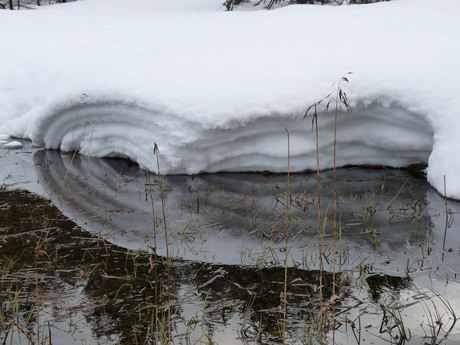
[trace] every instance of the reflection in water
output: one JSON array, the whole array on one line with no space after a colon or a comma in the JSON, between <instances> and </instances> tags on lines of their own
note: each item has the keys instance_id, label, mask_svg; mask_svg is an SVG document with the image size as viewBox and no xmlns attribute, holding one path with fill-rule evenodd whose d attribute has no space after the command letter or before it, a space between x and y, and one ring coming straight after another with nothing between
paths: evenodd
<instances>
[{"instance_id":1,"label":"reflection in water","mask_svg":"<svg viewBox=\"0 0 460 345\"><path fill-rule=\"evenodd\" d=\"M201 339L212 339L209 344L281 343L281 324L284 284L284 268L235 265L205 264L195 261L174 260L168 270L164 256L152 261L153 255L145 252L131 251L103 241L100 237L88 233L60 214L59 210L44 199L24 191L0 191L1 219L0 265L2 269L0 283L0 338L5 343L29 343L28 339L38 338L35 303L36 281L31 272L37 269L40 303L40 325L46 325L41 344L52 339L55 344L82 343L115 344L166 343L165 335L154 332L159 323L164 325L167 304L172 306L172 329L174 344L199 344ZM375 344L385 344L397 338L398 332L388 315L394 306L410 314L424 306L431 310L430 302L440 300L432 291L415 286L411 278L379 274L369 274L362 270L337 273L336 280L340 286L334 306L338 322L337 344L348 344L347 338L355 332L361 332ZM321 273L317 270L305 270L298 267L288 268L289 282L287 288L287 343L304 344L306 339L316 339L319 331L317 327L320 299L319 290ZM332 273L322 273L323 301L329 301L332 295ZM29 334L9 330L13 320ZM41 240L42 255L34 257L35 245ZM439 334L444 335L453 322L446 313L446 328ZM331 329L331 310L324 324L325 329ZM420 325L411 325L412 334L421 334ZM458 338L454 330L449 337L453 345ZM168 271L171 275L171 287L166 286ZM165 296L165 290L171 291L171 300ZM355 322L358 318L363 321L362 327ZM351 322L353 331L345 325ZM10 308L16 303L20 308ZM412 320L405 317L405 324Z\"/></svg>"},{"instance_id":2,"label":"reflection in water","mask_svg":"<svg viewBox=\"0 0 460 345\"><path fill-rule=\"evenodd\" d=\"M218 329L232 343L236 343L238 322L244 318L243 309L250 305L253 312L258 314L256 327L260 327L260 332L269 333L277 324L284 271L281 267L260 269L235 265L204 264L197 262L175 260L168 271L166 267L166 259L160 256L156 262L152 261L153 256L143 252L133 252L108 243L82 229L61 215L58 209L42 198L24 191L9 192L0 190L1 219L0 244L0 339L9 344L14 339L28 343L22 333L11 335L8 325L10 320L16 320L22 329L27 328L33 337L37 337L35 319L30 317L35 312L34 297L36 293L36 281L31 273L37 267L39 292L42 296L40 324L49 325L46 334L57 344L67 344L76 342L116 344L153 343L153 333L157 306L161 318L169 301L163 292L168 289L172 295L174 337L182 343L185 334L199 340L202 331L196 325ZM297 283L287 290L291 293L289 315L291 319L298 319L299 309L304 316L319 301L315 289L318 284L318 272L289 268L289 276ZM35 261L34 250L40 235L45 234L41 247L42 255ZM17 297L18 311L11 308L11 295ZM323 275L325 283L330 287L331 273ZM166 285L169 270L172 283L169 290ZM325 298L330 298L330 288L324 291ZM248 329L254 327L252 320L248 320ZM304 298L307 292L311 295L308 301ZM41 228L45 222L49 227Z\"/></svg>"},{"instance_id":3,"label":"reflection in water","mask_svg":"<svg viewBox=\"0 0 460 345\"><path fill-rule=\"evenodd\" d=\"M443 199L437 195L424 180L411 177L405 170L349 168L338 170L338 208L340 237L337 244L337 254L342 265L350 269L360 265L372 272L390 272L400 275L433 267L441 272L450 272L458 262L459 235L451 229L448 233L450 251L441 251L445 224ZM275 266L284 263L285 203L286 175L255 174L213 174L194 176L164 176L166 214L170 249L175 257L228 264L244 264L262 266ZM124 160L116 159L99 159L77 156L67 170L69 157L59 151L36 151L33 157L39 179L54 203L69 217L83 227L96 233L101 231L105 238L128 248L145 248L153 245L153 220L150 194L144 171ZM316 173L291 174L290 242L289 265L313 269L318 268L317 249L317 220ZM332 212L333 181L330 170L321 173L323 226L326 234L323 245L325 264L331 264ZM156 176L151 176L157 226L157 252L165 255L165 245L161 211L161 200ZM455 212L456 202L450 202L450 206Z\"/></svg>"},{"instance_id":4,"label":"reflection in water","mask_svg":"<svg viewBox=\"0 0 460 345\"><path fill-rule=\"evenodd\" d=\"M152 269L153 219L149 188L143 171L123 160L76 158L67 170L68 155L53 151L37 151L33 158L39 183L56 206L83 228L92 231L92 236L64 218L42 198L20 193L7 201L0 192L2 224L0 266L5 269L0 282L0 300L6 303L0 318L0 336L7 340L8 321L15 317L7 302L18 291L24 318L21 323L29 322L33 333L34 320L29 318L30 310L34 310L35 281L30 274L34 269L34 249L40 233L48 231L42 247L46 254L39 257L40 290L44 297L41 324L51 323L54 343L69 343L78 339L103 343L147 343L151 339L156 310L165 312L167 275L164 257L156 264L157 279ZM180 343L197 343L211 339L218 344L265 343L280 342L284 279L285 175L241 174L215 174L211 175L165 177L165 206L170 244L174 257L171 268L171 296L174 338ZM337 241L337 298L333 304L339 322L336 344L356 343L357 338L377 344L401 343L397 328L389 312L400 311L415 343L443 341L447 344L457 344L460 338L457 328L449 329L453 321L442 298L456 311L460 308L459 284L456 272L459 262L459 239L455 221L447 231L444 251L445 201L423 181L398 170L350 168L338 170L339 237ZM314 319L318 317L319 289L316 179L315 174L296 174L291 177L292 197L291 203L287 298L287 323L288 344L309 343L308 335L319 333ZM333 190L331 172L321 172L323 227L326 233L321 250L324 264L329 271L332 264L332 200ZM152 174L151 179L157 220L157 254L164 255L165 247L158 182ZM426 313L442 312L443 327L439 337L429 337L430 321ZM327 272L322 275L323 302L327 304L332 296L332 274ZM448 201L454 217L460 209L457 202ZM324 329L333 327L330 312ZM99 230L105 239L121 244L125 249L101 239ZM130 251L125 248L144 248L146 252ZM325 338L331 342L331 332L325 332ZM158 291L161 295L157 304L154 296Z\"/></svg>"}]
</instances>

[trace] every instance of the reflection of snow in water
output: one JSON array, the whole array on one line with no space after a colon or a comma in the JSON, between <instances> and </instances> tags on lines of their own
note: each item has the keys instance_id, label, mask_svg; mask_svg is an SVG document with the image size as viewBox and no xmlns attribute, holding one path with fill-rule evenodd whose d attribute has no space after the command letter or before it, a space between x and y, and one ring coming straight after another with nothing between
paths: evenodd
<instances>
[{"instance_id":1,"label":"reflection of snow in water","mask_svg":"<svg viewBox=\"0 0 460 345\"><path fill-rule=\"evenodd\" d=\"M365 265L367 270L400 275L433 267L433 272L442 275L446 268L452 275L458 260L459 240L453 231L448 232L448 242L453 251L442 254L442 241L444 232L443 199L421 180L413 179L404 171L373 169L339 169L338 174L339 202L339 224L342 230L340 243L342 260L347 268ZM283 196L286 186L286 175L236 174L212 174L193 176L164 176L165 194L165 207L171 251L175 257L230 264L269 265L282 264L284 259L285 200ZM143 171L123 160L77 157L70 165L65 186L63 181L67 168L69 156L56 151L37 151L33 157L38 177L49 196L64 213L83 227L94 232L101 230L106 238L128 248L145 248L153 245L153 219L149 191ZM290 265L302 265L307 268L317 268L317 236L316 181L315 174L292 174L291 179L292 206L290 213ZM330 245L332 222L332 176L326 171L321 174L323 217L327 216L325 246ZM157 244L159 253L164 254L165 248L160 195L156 176L151 176L157 222ZM449 206L455 213L459 208L458 203L450 201ZM325 250L325 256L331 256L331 247Z\"/></svg>"},{"instance_id":2,"label":"reflection of snow in water","mask_svg":"<svg viewBox=\"0 0 460 345\"><path fill-rule=\"evenodd\" d=\"M446 297L456 311L459 307L457 266L459 244L455 221L446 236L446 252L442 255L445 219L443 198L422 181L410 178L405 171L351 168L338 170L340 222L343 229L342 240L348 247L346 268L357 268L346 272L352 293L367 302L360 305L351 297L342 297L341 305L357 305L346 314L349 321L360 315L365 339L374 339L382 320L381 302L396 300L402 311L406 327L411 329L413 340L420 341L421 322L428 332L425 306L444 312L443 303L427 288L432 288ZM206 265L211 271L197 282L204 284L225 272L235 269L244 275L260 271L238 265L242 263L272 265L271 259L276 255L280 262L284 259L282 229L273 228L274 224L284 225L284 199L275 197L285 192L286 175L234 174L217 174L194 176L165 176L168 228L174 243L175 255L192 259L238 264L233 266ZM76 158L70 167L66 187L63 183L69 156L55 151L37 151L32 159L27 142L23 151L5 150L1 152L3 162L8 163L0 169L2 182L12 187L21 186L41 194L45 192L61 210L80 225L94 232L102 230L106 239L112 239L128 248L145 248L147 243L151 244L152 222L151 205L146 195L146 180L142 171L122 160ZM301 262L304 245L306 253L316 245L316 179L314 175L292 175L291 182L293 196L291 228L291 254L295 260ZM204 285L202 294L190 293L187 285L179 294L187 301L183 310L184 314L191 315L203 309L204 298L208 298L210 285ZM323 210L331 217L332 173L327 171L321 174L323 196ZM216 326L215 340L219 339L223 343L234 343L233 326L241 321L237 317L224 327ZM366 209L372 211L373 206L376 210L367 225L368 231L379 230L376 239L381 241L373 248L372 235L366 232L362 222ZM351 332L337 332L337 343L355 342ZM382 285L375 302L370 300L373 295L373 279L389 282ZM161 212L158 188L152 175L157 216L161 218ZM445 344L458 344L460 334L455 327ZM306 258L305 267L313 267L318 264L314 252ZM460 210L459 203L447 201L455 217ZM161 221L159 227L159 245L164 247ZM410 274L406 278L406 266Z\"/></svg>"}]
</instances>

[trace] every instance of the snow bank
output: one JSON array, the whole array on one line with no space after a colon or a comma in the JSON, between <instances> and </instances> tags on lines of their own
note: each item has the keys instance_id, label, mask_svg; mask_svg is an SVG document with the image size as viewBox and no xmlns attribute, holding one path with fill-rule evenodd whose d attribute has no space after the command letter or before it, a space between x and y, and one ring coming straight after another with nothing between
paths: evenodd
<instances>
[{"instance_id":1,"label":"snow bank","mask_svg":"<svg viewBox=\"0 0 460 345\"><path fill-rule=\"evenodd\" d=\"M455 86L460 70L459 26L460 2L453 0L401 0L362 6L290 6L273 11L227 12L220 10L222 0L137 0L134 4L125 0L90 0L29 11L0 11L0 21L7 30L0 31L0 59L4 68L0 69L0 131L17 137L31 139L35 144L54 149L69 150L77 148L82 154L94 156L125 156L152 170L156 170L152 144L157 143L160 149L162 172L171 174L225 171L287 170L287 140L285 128L291 132L291 168L296 171L316 168L315 135L311 128L311 121L301 119L307 107L335 89L330 85L348 71L354 72L346 89L353 111L339 114L338 164L382 164L397 167L428 161L428 180L438 191L443 192L443 176L447 177L448 196L460 199L460 181L457 177L460 159L456 152L460 119L457 115L460 103ZM321 168L332 167L333 114L320 114Z\"/></svg>"}]
</instances>

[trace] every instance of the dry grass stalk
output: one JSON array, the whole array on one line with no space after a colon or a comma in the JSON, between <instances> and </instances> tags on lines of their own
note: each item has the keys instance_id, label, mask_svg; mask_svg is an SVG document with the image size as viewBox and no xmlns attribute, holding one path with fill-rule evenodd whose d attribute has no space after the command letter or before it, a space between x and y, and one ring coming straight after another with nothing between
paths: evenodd
<instances>
[{"instance_id":1,"label":"dry grass stalk","mask_svg":"<svg viewBox=\"0 0 460 345\"><path fill-rule=\"evenodd\" d=\"M98 231L98 235L97 244L98 248L100 247L100 243L101 241L103 245L105 250L106 254L108 254L108 250L106 242L104 238L101 230Z\"/></svg>"},{"instance_id":2,"label":"dry grass stalk","mask_svg":"<svg viewBox=\"0 0 460 345\"><path fill-rule=\"evenodd\" d=\"M286 339L286 328L287 306L287 284L288 268L287 264L288 258L288 249L289 227L289 209L291 200L290 187L290 135L288 129L286 128L288 143L288 169L287 180L286 203L286 220L285 243L285 259L284 266L285 264L284 281L284 307L283 316L284 314L283 323L283 344L285 345Z\"/></svg>"},{"instance_id":3,"label":"dry grass stalk","mask_svg":"<svg viewBox=\"0 0 460 345\"><path fill-rule=\"evenodd\" d=\"M156 143L154 143L154 153L156 157L158 177L159 183L160 193L162 208L163 221L165 238L166 253L167 263L167 284L168 306L168 344L172 343L171 342L171 304L170 297L171 293L170 288L170 264L168 236L167 229L165 209L164 193L164 189L163 189L160 169L159 156L160 152Z\"/></svg>"},{"instance_id":4,"label":"dry grass stalk","mask_svg":"<svg viewBox=\"0 0 460 345\"><path fill-rule=\"evenodd\" d=\"M320 337L321 345L323 342L322 334L327 310L323 306L323 293L322 289L323 263L322 259L323 253L322 248L323 232L321 224L320 182L319 145L318 116L318 107L323 101L327 102L325 106L325 113L329 110L331 102L335 101L335 113L333 147L334 145L333 158L333 187L334 191L333 200L333 262L332 302L336 297L336 253L337 231L337 183L336 169L337 147L337 130L338 112L343 104L347 110L351 109L348 103L347 95L340 86L341 82L348 82L347 76L352 72L348 72L338 80L335 98L331 99L332 92L317 102L309 106L305 113L304 118L308 117L308 112L313 111L312 120L312 128L315 127L316 139L317 176L318 192L318 226L319 246L320 282L321 324ZM332 303L333 313L333 345L335 342L335 310L334 303Z\"/></svg>"},{"instance_id":5,"label":"dry grass stalk","mask_svg":"<svg viewBox=\"0 0 460 345\"><path fill-rule=\"evenodd\" d=\"M317 170L317 189L318 211L318 231L319 261L319 269L320 273L319 278L320 302L320 343L323 344L323 283L323 271L322 250L322 246L323 234L322 230L321 197L320 167L319 154L319 138L318 119L317 106L322 100L308 108L305 114L304 118L307 116L310 109L314 109L312 122L312 126L315 126L316 142L316 148Z\"/></svg>"},{"instance_id":6,"label":"dry grass stalk","mask_svg":"<svg viewBox=\"0 0 460 345\"><path fill-rule=\"evenodd\" d=\"M37 334L37 344L39 344L40 340L40 298L39 294L38 273L38 257L41 253L42 251L38 248L40 248L40 244L43 234L41 231L39 239L36 246L34 256L35 272L36 294L36 312Z\"/></svg>"},{"instance_id":7,"label":"dry grass stalk","mask_svg":"<svg viewBox=\"0 0 460 345\"><path fill-rule=\"evenodd\" d=\"M342 76L338 82L337 86L335 102L334 136L333 178L333 185L334 193L333 198L334 202L333 211L333 267L332 296L335 300L336 294L336 253L337 231L337 184L336 169L337 147L337 124L338 118L339 102L346 106L347 111L350 107L348 103L346 93L342 89L340 85L342 81L348 82L346 75L351 74L349 71L345 76ZM333 328L333 344L335 344L335 331L336 327L335 308L334 302L332 306Z\"/></svg>"},{"instance_id":8,"label":"dry grass stalk","mask_svg":"<svg viewBox=\"0 0 460 345\"><path fill-rule=\"evenodd\" d=\"M158 334L158 280L157 265L158 261L157 254L157 245L156 238L157 234L156 231L156 218L155 211L153 194L152 185L150 178L150 172L147 168L146 173L147 181L150 195L152 212L153 221L154 243L154 261L153 265L154 271L154 278L155 282L154 286L155 304L155 334Z\"/></svg>"}]
</instances>

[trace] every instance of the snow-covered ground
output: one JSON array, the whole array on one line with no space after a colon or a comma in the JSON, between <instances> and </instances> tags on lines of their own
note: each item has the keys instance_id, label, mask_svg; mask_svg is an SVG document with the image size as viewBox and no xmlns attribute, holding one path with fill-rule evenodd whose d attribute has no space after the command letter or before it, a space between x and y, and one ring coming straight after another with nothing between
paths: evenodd
<instances>
[{"instance_id":1,"label":"snow-covered ground","mask_svg":"<svg viewBox=\"0 0 460 345\"><path fill-rule=\"evenodd\" d=\"M310 119L303 119L306 108L336 88L330 86L347 72L352 71L349 84L343 85L353 110L339 114L338 136L338 164L382 164L397 167L419 162L428 162L427 174L430 183L443 194L445 174L448 195L460 200L460 158L458 154L460 123L457 80L460 75L460 2L456 0L399 0L359 6L317 6L295 5L268 11L222 11L222 0L88 0L40 8L33 11L0 11L0 105L0 133L30 140L48 148L67 150L78 148L82 154L94 156L127 156L144 167L157 170L152 147L157 142L161 155L161 170L165 173L194 173L224 171L287 170L287 127L291 136L291 170L315 169L316 142ZM333 114L320 113L319 139L322 168L332 167Z\"/></svg>"}]
</instances>

